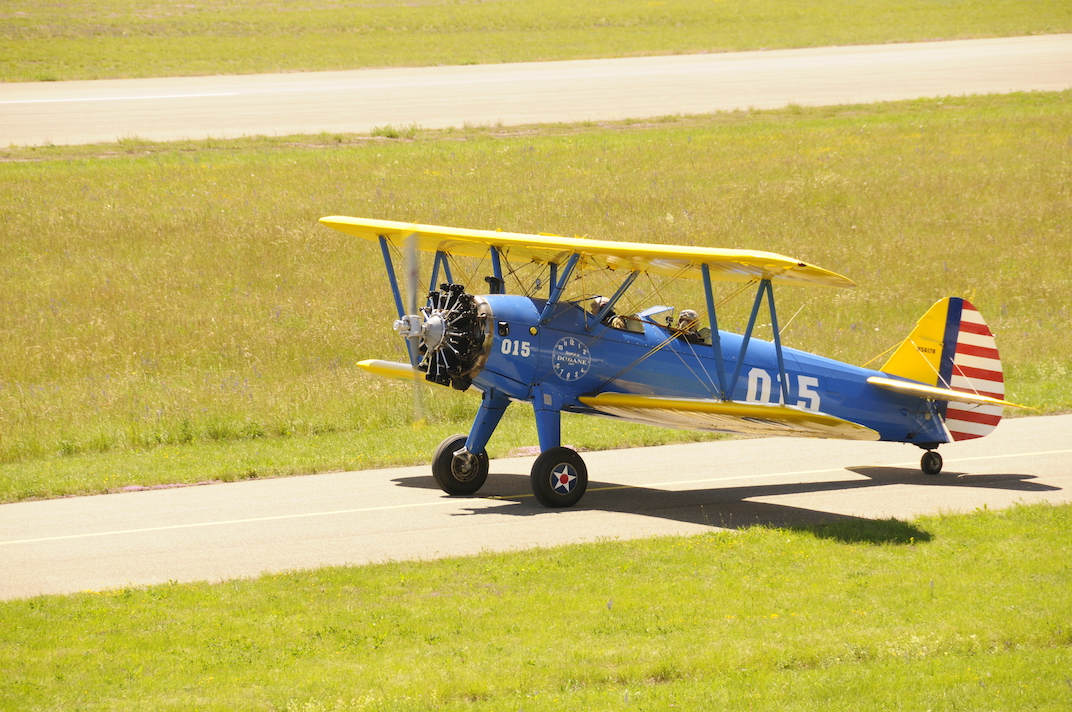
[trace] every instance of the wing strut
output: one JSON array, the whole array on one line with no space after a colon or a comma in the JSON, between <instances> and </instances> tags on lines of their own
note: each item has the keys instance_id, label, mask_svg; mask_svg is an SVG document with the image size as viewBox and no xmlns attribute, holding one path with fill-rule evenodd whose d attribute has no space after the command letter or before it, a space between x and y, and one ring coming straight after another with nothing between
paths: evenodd
<instances>
[{"instance_id":1,"label":"wing strut","mask_svg":"<svg viewBox=\"0 0 1072 712\"><path fill-rule=\"evenodd\" d=\"M591 331L595 325L601 323L604 318L611 312L617 302L629 287L630 287L640 274L640 271L633 271L599 312L594 316L590 315L586 316L586 331Z\"/></svg>"},{"instance_id":2,"label":"wing strut","mask_svg":"<svg viewBox=\"0 0 1072 712\"><path fill-rule=\"evenodd\" d=\"M442 265L446 281L453 284L452 276L446 252L437 249L432 270L432 274L429 285L429 292L435 291L439 285L437 285L440 267Z\"/></svg>"},{"instance_id":3,"label":"wing strut","mask_svg":"<svg viewBox=\"0 0 1072 712\"><path fill-rule=\"evenodd\" d=\"M383 258L399 319L405 315L401 294L389 250L389 244L385 236L380 235L379 241Z\"/></svg>"},{"instance_id":4,"label":"wing strut","mask_svg":"<svg viewBox=\"0 0 1072 712\"><path fill-rule=\"evenodd\" d=\"M552 281L549 298L541 315L540 320L540 324L546 324L549 320L554 307L558 304L560 298L580 258L580 253L573 253L567 262L562 271L561 277ZM557 276L554 268L556 264L552 262L552 277Z\"/></svg>"},{"instance_id":5,"label":"wing strut","mask_svg":"<svg viewBox=\"0 0 1072 712\"><path fill-rule=\"evenodd\" d=\"M503 285L505 284L503 274L499 250L495 246L491 246L490 249L491 260L492 264L494 277L498 280L499 284Z\"/></svg>"},{"instance_id":6,"label":"wing strut","mask_svg":"<svg viewBox=\"0 0 1072 712\"><path fill-rule=\"evenodd\" d=\"M403 301L389 249L389 243L386 237L381 235L379 241L384 262L399 319L403 319L406 315L404 310ZM415 366L417 361L416 356L415 346L411 339L406 339L407 352L409 353L411 364Z\"/></svg>"},{"instance_id":7,"label":"wing strut","mask_svg":"<svg viewBox=\"0 0 1072 712\"><path fill-rule=\"evenodd\" d=\"M782 392L783 403L788 404L789 400L789 393L788 378L785 370L783 354L778 329L772 285L770 279L764 279L760 283L742 342L737 362L730 385L730 394L734 392L739 379L740 373L763 298L766 294L771 320L771 324L774 335L774 342L779 372L780 387Z\"/></svg>"},{"instance_id":8,"label":"wing strut","mask_svg":"<svg viewBox=\"0 0 1072 712\"><path fill-rule=\"evenodd\" d=\"M768 303L770 312L772 332L780 378L780 384L783 398L782 403L788 406L789 402L789 388L788 379L784 363L783 353L780 340L779 328L774 301L773 288L770 281L764 280L763 284L765 285L768 296Z\"/></svg>"},{"instance_id":9,"label":"wing strut","mask_svg":"<svg viewBox=\"0 0 1072 712\"><path fill-rule=\"evenodd\" d=\"M718 328L716 309L714 302L709 266L705 263L701 266L706 303L710 324L712 348L716 365L716 372L719 391L719 398L724 401L729 400L732 392L727 392L725 369Z\"/></svg>"}]
</instances>

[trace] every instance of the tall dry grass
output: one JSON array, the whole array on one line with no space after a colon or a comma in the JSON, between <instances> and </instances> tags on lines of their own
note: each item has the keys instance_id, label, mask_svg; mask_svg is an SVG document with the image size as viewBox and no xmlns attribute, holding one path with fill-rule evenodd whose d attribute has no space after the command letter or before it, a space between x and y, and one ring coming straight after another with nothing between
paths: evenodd
<instances>
[{"instance_id":1,"label":"tall dry grass","mask_svg":"<svg viewBox=\"0 0 1072 712\"><path fill-rule=\"evenodd\" d=\"M803 307L784 334L787 344L859 364L899 341L933 300L955 293L973 299L997 333L1012 399L1050 411L1072 406L1068 255L1072 255L1068 92L726 115L640 124L418 134L414 141L319 139L143 146L134 141L99 150L51 148L6 151L0 169L0 461L167 443L365 429L401 424L411 416L409 391L362 375L353 364L365 357L406 358L389 325L394 315L376 248L317 225L320 215L345 214L482 228L769 250L805 259L858 280L858 290L780 290L782 323ZM464 419L471 404L462 397L427 398L433 420ZM723 326L741 328L747 299L728 305ZM694 291L669 293L679 306L700 301Z\"/></svg>"}]
</instances>

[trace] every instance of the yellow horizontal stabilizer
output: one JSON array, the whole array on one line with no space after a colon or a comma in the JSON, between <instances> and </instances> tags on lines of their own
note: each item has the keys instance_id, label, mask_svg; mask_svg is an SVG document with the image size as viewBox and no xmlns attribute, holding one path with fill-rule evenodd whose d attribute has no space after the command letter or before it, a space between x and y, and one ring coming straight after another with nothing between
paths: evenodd
<instances>
[{"instance_id":1,"label":"yellow horizontal stabilizer","mask_svg":"<svg viewBox=\"0 0 1072 712\"><path fill-rule=\"evenodd\" d=\"M428 252L441 251L453 255L483 258L493 246L505 259L523 262L564 264L574 253L582 256L577 266L581 269L605 269L647 272L666 276L701 279L703 265L707 265L713 280L744 282L766 278L776 284L854 287L854 283L845 277L789 257L767 252L606 241L588 239L464 229L349 217L331 216L319 220L324 225L347 234L374 241L382 237L392 245L401 247L406 239L413 236L418 249Z\"/></svg>"},{"instance_id":2,"label":"yellow horizontal stabilizer","mask_svg":"<svg viewBox=\"0 0 1072 712\"><path fill-rule=\"evenodd\" d=\"M879 433L862 425L826 414L787 406L712 400L649 396L618 393L604 393L596 396L580 397L581 402L599 411L631 421L674 428L751 434L829 438L872 441L880 439Z\"/></svg>"},{"instance_id":3,"label":"yellow horizontal stabilizer","mask_svg":"<svg viewBox=\"0 0 1072 712\"><path fill-rule=\"evenodd\" d=\"M1026 408L1028 407L992 397L905 381L891 379L880 377L869 377L867 382L878 387L895 392L910 395L936 400L952 401L980 405L993 405L1005 407Z\"/></svg>"}]
</instances>

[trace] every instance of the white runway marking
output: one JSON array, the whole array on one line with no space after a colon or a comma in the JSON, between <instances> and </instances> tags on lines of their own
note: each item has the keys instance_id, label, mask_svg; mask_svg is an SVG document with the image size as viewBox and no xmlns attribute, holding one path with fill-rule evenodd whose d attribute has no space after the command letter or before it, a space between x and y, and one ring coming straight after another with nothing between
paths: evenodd
<instances>
[{"instance_id":1,"label":"white runway marking","mask_svg":"<svg viewBox=\"0 0 1072 712\"><path fill-rule=\"evenodd\" d=\"M245 524L319 517L325 517L392 510L414 509L457 504L461 498L445 498L438 501L314 512L206 522L196 522L155 527L87 533L0 542L0 546L4 546L89 538L126 535L184 529ZM673 487L792 477L843 472L846 468L828 468L733 477L693 479L661 483L657 485L617 485L587 489L590 492L641 489L660 489ZM1029 457L1072 453L1072 450L1057 450L950 459L946 463ZM515 499L533 497L529 492L516 495L500 495L470 498L470 500L487 500L510 501ZM869 466L874 468L895 467L916 467L916 462Z\"/></svg>"},{"instance_id":2,"label":"white runway marking","mask_svg":"<svg viewBox=\"0 0 1072 712\"><path fill-rule=\"evenodd\" d=\"M439 502L429 502L318 512L314 512L230 520L203 522L196 522L174 525L123 530L83 533L79 534L0 542L0 546L46 542L65 540L136 534L152 532L219 526L319 517L323 517L399 509L412 509L426 507L441 506L452 502L445 499Z\"/></svg>"},{"instance_id":3,"label":"white runway marking","mask_svg":"<svg viewBox=\"0 0 1072 712\"><path fill-rule=\"evenodd\" d=\"M140 101L197 98L230 97L240 96L240 92L229 92L225 93L206 93L184 94L152 95L113 96L103 97L71 97L52 99L1 100L0 105L77 103L88 102L121 101Z\"/></svg>"}]
</instances>

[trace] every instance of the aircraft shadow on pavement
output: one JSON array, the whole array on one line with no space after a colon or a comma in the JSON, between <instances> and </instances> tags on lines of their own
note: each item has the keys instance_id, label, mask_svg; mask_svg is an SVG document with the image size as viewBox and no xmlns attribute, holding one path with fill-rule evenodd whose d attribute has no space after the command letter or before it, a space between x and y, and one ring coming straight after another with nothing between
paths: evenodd
<instances>
[{"instance_id":1,"label":"aircraft shadow on pavement","mask_svg":"<svg viewBox=\"0 0 1072 712\"><path fill-rule=\"evenodd\" d=\"M1056 491L1061 488L1035 481L1036 477L1032 475L1016 474L981 474L975 475L946 471L936 476L921 475L919 469L875 466L865 466L845 469L872 479L878 484L909 484L923 486L968 487L1030 492Z\"/></svg>"},{"instance_id":2,"label":"aircraft shadow on pavement","mask_svg":"<svg viewBox=\"0 0 1072 712\"><path fill-rule=\"evenodd\" d=\"M890 467L858 467L846 469L867 479L740 486L713 487L675 491L591 481L583 500L571 510L547 510L530 495L528 475L491 473L478 496L515 503L514 506L472 507L457 516L536 516L550 513L583 510L636 514L724 529L738 529L761 526L806 530L816 536L854 543L908 543L930 541L929 533L910 524L893 519L877 520L798 507L753 501L757 497L845 491L904 484L927 486L983 488L1029 492L1054 491L1060 488L1036 482L1032 475L1012 474L973 475L948 471L937 476L925 476L916 469ZM437 489L431 476L395 479L400 486Z\"/></svg>"}]
</instances>

